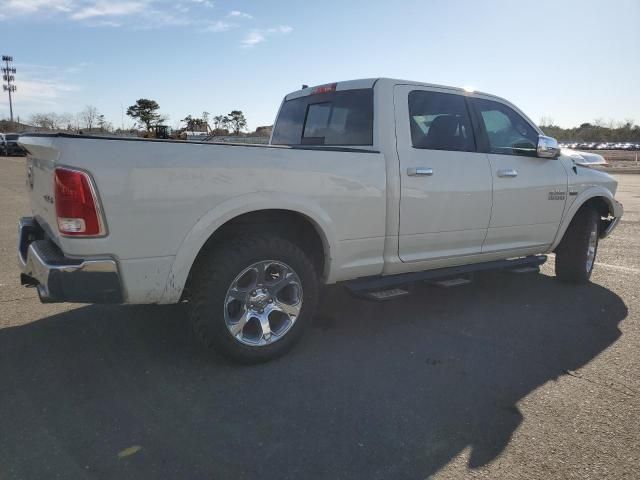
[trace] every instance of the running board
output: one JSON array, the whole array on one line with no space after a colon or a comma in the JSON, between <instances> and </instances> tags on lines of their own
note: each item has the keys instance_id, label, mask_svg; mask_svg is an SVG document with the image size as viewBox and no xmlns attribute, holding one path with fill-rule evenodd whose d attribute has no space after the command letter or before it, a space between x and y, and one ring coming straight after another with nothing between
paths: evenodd
<instances>
[{"instance_id":1,"label":"running board","mask_svg":"<svg viewBox=\"0 0 640 480\"><path fill-rule=\"evenodd\" d=\"M438 280L428 280L427 283L431 285L436 286L443 288L449 288L456 287L469 284L472 282L472 275L466 275L468 276L460 277L446 278Z\"/></svg>"},{"instance_id":2,"label":"running board","mask_svg":"<svg viewBox=\"0 0 640 480\"><path fill-rule=\"evenodd\" d=\"M486 262L467 265L385 276L367 277L344 282L343 285L354 294L373 300L387 300L408 294L409 290L403 287L419 281L427 281L435 283L444 279L457 279L469 274L482 271L499 270L515 271L521 273L539 271L539 266L545 263L547 259L547 255L540 255L511 259ZM452 283L465 284L469 282L454 282Z\"/></svg>"},{"instance_id":3,"label":"running board","mask_svg":"<svg viewBox=\"0 0 640 480\"><path fill-rule=\"evenodd\" d=\"M505 270L510 273L520 274L529 273L539 273L540 271L540 267L538 266L521 266L523 267L518 267Z\"/></svg>"}]
</instances>

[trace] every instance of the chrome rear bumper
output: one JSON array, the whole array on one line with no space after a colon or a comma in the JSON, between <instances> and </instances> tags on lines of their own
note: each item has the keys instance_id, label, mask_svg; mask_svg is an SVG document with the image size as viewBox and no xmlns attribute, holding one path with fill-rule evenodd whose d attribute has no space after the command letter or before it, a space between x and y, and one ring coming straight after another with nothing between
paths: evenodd
<instances>
[{"instance_id":1,"label":"chrome rear bumper","mask_svg":"<svg viewBox=\"0 0 640 480\"><path fill-rule=\"evenodd\" d=\"M110 258L80 259L66 257L52 241L46 238L40 227L33 218L22 218L19 223L19 261L22 272L21 283L28 286L35 286L42 303L66 302L87 303L123 303L123 297L117 262Z\"/></svg>"}]
</instances>

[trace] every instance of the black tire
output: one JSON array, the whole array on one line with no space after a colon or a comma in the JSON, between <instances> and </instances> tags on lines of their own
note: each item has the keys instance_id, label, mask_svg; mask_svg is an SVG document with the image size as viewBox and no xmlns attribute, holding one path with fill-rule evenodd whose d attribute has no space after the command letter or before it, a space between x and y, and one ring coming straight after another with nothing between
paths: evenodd
<instances>
[{"instance_id":1,"label":"black tire","mask_svg":"<svg viewBox=\"0 0 640 480\"><path fill-rule=\"evenodd\" d=\"M189 310L193 331L200 342L230 360L245 364L261 363L277 358L292 348L300 339L311 323L317 303L319 288L318 277L312 262L301 248L285 239L269 233L257 234L236 237L230 240L214 245L198 259L190 284ZM268 260L282 262L291 268L297 275L302 285L302 308L294 323L282 337L270 344L258 346L249 346L242 343L234 337L227 327L225 319L225 298L230 287L238 275L249 266Z\"/></svg>"},{"instance_id":2,"label":"black tire","mask_svg":"<svg viewBox=\"0 0 640 480\"><path fill-rule=\"evenodd\" d=\"M588 282L592 273L597 253L599 233L600 216L594 208L584 207L578 211L572 220L560 244L556 249L555 269L557 278L562 282L579 284ZM592 232L595 232L595 249L591 263L589 260L589 249L592 238Z\"/></svg>"}]
</instances>

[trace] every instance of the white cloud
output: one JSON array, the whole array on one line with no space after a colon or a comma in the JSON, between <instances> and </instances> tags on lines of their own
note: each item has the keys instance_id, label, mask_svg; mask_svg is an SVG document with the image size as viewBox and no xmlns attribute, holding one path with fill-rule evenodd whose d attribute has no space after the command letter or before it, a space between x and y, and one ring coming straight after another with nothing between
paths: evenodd
<instances>
[{"instance_id":1,"label":"white cloud","mask_svg":"<svg viewBox=\"0 0 640 480\"><path fill-rule=\"evenodd\" d=\"M119 16L128 15L140 12L146 5L142 2L137 2L118 2L114 3L110 2L98 2L91 6L80 9L71 15L70 18L74 20L81 20L98 17L109 16Z\"/></svg>"},{"instance_id":2,"label":"white cloud","mask_svg":"<svg viewBox=\"0 0 640 480\"><path fill-rule=\"evenodd\" d=\"M72 10L73 4L73 0L6 0L1 2L0 3L0 9L2 10L5 17L14 14L25 14L34 13L43 10L51 10L63 12L68 12Z\"/></svg>"},{"instance_id":3,"label":"white cloud","mask_svg":"<svg viewBox=\"0 0 640 480\"><path fill-rule=\"evenodd\" d=\"M79 90L79 86L44 80L20 80L20 99L26 101L50 100L62 97L65 93Z\"/></svg>"},{"instance_id":4,"label":"white cloud","mask_svg":"<svg viewBox=\"0 0 640 480\"><path fill-rule=\"evenodd\" d=\"M254 17L253 16L245 12L240 11L236 10L232 10L228 15L228 17L233 17L240 18L251 19Z\"/></svg>"},{"instance_id":5,"label":"white cloud","mask_svg":"<svg viewBox=\"0 0 640 480\"><path fill-rule=\"evenodd\" d=\"M215 33L228 31L229 30L234 27L234 25L221 21L217 21L205 27L204 31L213 32Z\"/></svg>"},{"instance_id":6,"label":"white cloud","mask_svg":"<svg viewBox=\"0 0 640 480\"><path fill-rule=\"evenodd\" d=\"M248 33L241 42L242 48L249 48L253 47L258 44L266 41L268 36L273 35L285 35L290 33L294 30L291 26L283 25L281 26L268 28L264 30L253 30Z\"/></svg>"},{"instance_id":7,"label":"white cloud","mask_svg":"<svg viewBox=\"0 0 640 480\"><path fill-rule=\"evenodd\" d=\"M225 32L237 27L244 20L250 20L254 18L251 14L240 10L231 10L222 18L211 21L202 9L215 6L213 0L0 0L0 21L13 17L19 16L42 21L72 21L88 27L107 28L126 28L134 30L144 30L167 27L182 27L191 26L202 32ZM243 46L250 47L263 42L273 36L287 34L293 31L291 27L283 25L270 28L258 28L250 30L241 41Z\"/></svg>"},{"instance_id":8,"label":"white cloud","mask_svg":"<svg viewBox=\"0 0 640 480\"><path fill-rule=\"evenodd\" d=\"M174 14L157 9L145 9L136 19L136 24L133 29L140 30L146 30L154 28L184 26L190 25L194 23L194 20L190 17L184 14Z\"/></svg>"},{"instance_id":9,"label":"white cloud","mask_svg":"<svg viewBox=\"0 0 640 480\"><path fill-rule=\"evenodd\" d=\"M256 45L265 41L266 37L258 31L250 31L244 38L241 42L243 47L248 48L254 47Z\"/></svg>"},{"instance_id":10,"label":"white cloud","mask_svg":"<svg viewBox=\"0 0 640 480\"><path fill-rule=\"evenodd\" d=\"M267 31L269 33L277 33L286 34L290 33L293 29L292 27L285 25L281 25L281 26L269 28Z\"/></svg>"},{"instance_id":11,"label":"white cloud","mask_svg":"<svg viewBox=\"0 0 640 480\"><path fill-rule=\"evenodd\" d=\"M64 73L73 74L79 73L80 72L84 70L88 67L92 65L92 63L90 62L79 62L79 63L72 65L63 69ZM105 22L103 23L107 23L109 22Z\"/></svg>"},{"instance_id":12,"label":"white cloud","mask_svg":"<svg viewBox=\"0 0 640 480\"><path fill-rule=\"evenodd\" d=\"M90 26L97 27L102 27L117 28L122 26L122 23L108 20L103 20L105 21L94 22L96 23L91 23Z\"/></svg>"}]
</instances>

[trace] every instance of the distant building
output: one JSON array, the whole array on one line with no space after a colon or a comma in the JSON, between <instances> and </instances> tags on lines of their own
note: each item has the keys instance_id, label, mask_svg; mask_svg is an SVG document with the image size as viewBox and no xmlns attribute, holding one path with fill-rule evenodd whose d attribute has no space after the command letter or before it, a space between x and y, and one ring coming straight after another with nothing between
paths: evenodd
<instances>
[{"instance_id":1,"label":"distant building","mask_svg":"<svg viewBox=\"0 0 640 480\"><path fill-rule=\"evenodd\" d=\"M0 132L7 133L19 133L27 131L33 131L37 129L30 125L25 124L17 122L12 122L8 120L0 120Z\"/></svg>"},{"instance_id":2,"label":"distant building","mask_svg":"<svg viewBox=\"0 0 640 480\"><path fill-rule=\"evenodd\" d=\"M257 127L254 135L252 136L259 136L270 137L273 129L273 126L261 126Z\"/></svg>"}]
</instances>

